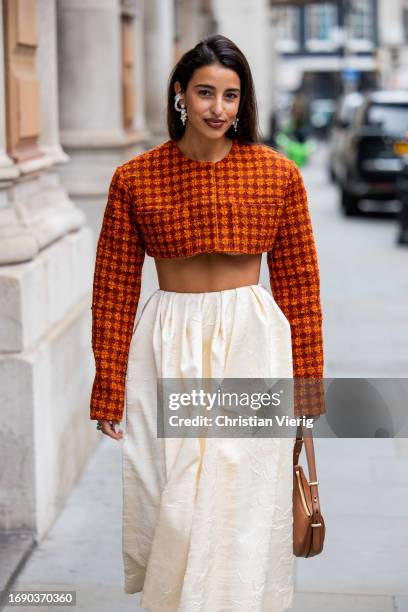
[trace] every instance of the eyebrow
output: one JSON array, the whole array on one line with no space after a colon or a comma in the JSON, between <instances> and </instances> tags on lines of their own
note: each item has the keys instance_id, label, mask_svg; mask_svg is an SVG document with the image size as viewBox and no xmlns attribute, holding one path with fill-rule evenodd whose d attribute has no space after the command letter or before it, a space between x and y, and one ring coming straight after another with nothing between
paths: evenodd
<instances>
[{"instance_id":1,"label":"eyebrow","mask_svg":"<svg viewBox=\"0 0 408 612\"><path fill-rule=\"evenodd\" d=\"M198 84L193 87L204 87L212 89L216 89L215 87L209 84L208 84L202 83L204 84ZM227 88L226 91L235 91L239 92L241 90L238 88Z\"/></svg>"}]
</instances>

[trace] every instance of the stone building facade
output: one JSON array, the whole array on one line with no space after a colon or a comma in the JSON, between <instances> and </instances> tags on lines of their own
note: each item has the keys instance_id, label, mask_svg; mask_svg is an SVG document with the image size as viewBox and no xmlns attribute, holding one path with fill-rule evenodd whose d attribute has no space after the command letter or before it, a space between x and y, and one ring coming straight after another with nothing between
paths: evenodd
<instances>
[{"instance_id":1,"label":"stone building facade","mask_svg":"<svg viewBox=\"0 0 408 612\"><path fill-rule=\"evenodd\" d=\"M60 179L59 168L70 161L60 142L57 66L56 5L55 0L7 0L2 3L0 35L4 37L0 46L1 96L0 147L0 388L1 404L0 445L1 484L0 491L0 531L29 531L41 537L60 509L85 462L96 438L86 423L86 406L89 382L92 372L88 341L90 264L92 260L92 233L84 214L70 198Z\"/></svg>"}]
</instances>

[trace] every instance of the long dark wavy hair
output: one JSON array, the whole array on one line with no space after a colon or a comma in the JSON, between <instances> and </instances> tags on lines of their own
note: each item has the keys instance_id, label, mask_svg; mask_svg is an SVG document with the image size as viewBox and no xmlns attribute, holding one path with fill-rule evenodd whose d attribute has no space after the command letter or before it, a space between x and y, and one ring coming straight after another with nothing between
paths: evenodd
<instances>
[{"instance_id":1,"label":"long dark wavy hair","mask_svg":"<svg viewBox=\"0 0 408 612\"><path fill-rule=\"evenodd\" d=\"M214 34L203 39L192 49L183 54L171 72L168 83L167 106L167 127L171 139L178 140L182 137L185 129L180 119L180 114L174 107L174 98L175 94L174 83L178 80L184 93L195 70L201 67L217 63L235 71L240 79L241 93L238 114L239 120L236 132L232 126L225 132L226 136L244 143L259 143L258 118L257 105L252 74L248 63L244 55L232 40L220 34Z\"/></svg>"}]
</instances>

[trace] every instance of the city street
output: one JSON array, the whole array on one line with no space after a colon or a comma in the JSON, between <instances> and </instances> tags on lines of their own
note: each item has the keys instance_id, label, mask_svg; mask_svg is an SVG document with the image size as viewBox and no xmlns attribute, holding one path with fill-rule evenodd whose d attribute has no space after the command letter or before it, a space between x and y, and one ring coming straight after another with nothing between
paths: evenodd
<instances>
[{"instance_id":1,"label":"city street","mask_svg":"<svg viewBox=\"0 0 408 612\"><path fill-rule=\"evenodd\" d=\"M408 612L408 588L406 580L406 565L408 554L408 439L317 439L315 445L321 507L326 523L326 541L323 553L315 558L297 560L296 594L293 612ZM324 326L326 377L405 377L407 372L408 316L407 300L408 278L407 272L408 248L396 245L397 220L389 215L347 218L340 214L336 187L328 182L324 148L319 146L309 166L302 169L308 193L319 258ZM33 589L76 590L77 610L89 612L136 612L139 595L125 595L122 584L121 532L121 445L104 437L73 491L66 506L41 544L34 550L13 586L14 590ZM264 260L260 283L269 284ZM5 612L21 609L5 606ZM38 611L51 609L36 607Z\"/></svg>"}]
</instances>

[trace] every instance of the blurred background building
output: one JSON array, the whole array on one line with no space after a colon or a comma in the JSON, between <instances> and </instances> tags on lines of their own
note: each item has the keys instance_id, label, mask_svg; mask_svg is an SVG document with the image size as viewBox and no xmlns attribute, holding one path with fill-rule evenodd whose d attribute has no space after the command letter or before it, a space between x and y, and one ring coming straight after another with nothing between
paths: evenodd
<instances>
[{"instance_id":1,"label":"blurred background building","mask_svg":"<svg viewBox=\"0 0 408 612\"><path fill-rule=\"evenodd\" d=\"M379 85L386 87L404 87L408 85L407 67L408 57L408 0L334 0L325 2L294 0L271 0L274 42L279 58L279 89L292 91L298 87L303 87L314 97L337 97L345 88L363 90Z\"/></svg>"},{"instance_id":2,"label":"blurred background building","mask_svg":"<svg viewBox=\"0 0 408 612\"><path fill-rule=\"evenodd\" d=\"M335 2L290 2L255 0L4 0L0 6L0 391L1 403L0 444L0 531L24 531L40 539L59 512L100 437L87 414L94 367L91 350L91 288L95 250L110 180L116 166L169 137L166 130L166 90L169 73L180 55L208 34L219 32L233 39L247 56L253 72L258 99L261 131L266 142L270 136L271 118L284 98L299 93L330 106L343 91L381 87L406 88L408 84L408 0L339 0ZM146 256L140 307L156 283L153 261Z\"/></svg>"}]
</instances>

